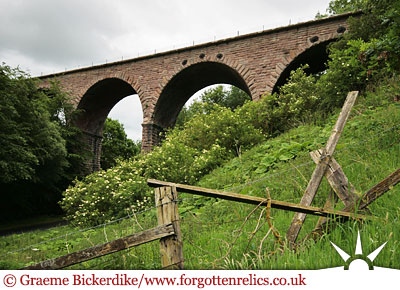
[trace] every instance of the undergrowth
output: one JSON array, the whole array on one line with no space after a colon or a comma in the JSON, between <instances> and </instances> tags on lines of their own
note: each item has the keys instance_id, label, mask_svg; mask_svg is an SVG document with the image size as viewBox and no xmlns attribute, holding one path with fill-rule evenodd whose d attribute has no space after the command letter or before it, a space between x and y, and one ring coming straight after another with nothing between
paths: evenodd
<instances>
[{"instance_id":1,"label":"undergrowth","mask_svg":"<svg viewBox=\"0 0 400 290\"><path fill-rule=\"evenodd\" d=\"M317 269L335 266L342 266L343 262L330 243L330 240L350 254L354 253L357 231L360 230L364 254L370 253L383 243L389 241L374 262L376 266L399 268L400 252L399 244L400 236L400 189L396 186L370 206L371 213L381 219L362 223L352 222L338 224L333 231L316 241L310 240L303 241L298 251L294 252L281 245L272 233L265 219L265 212L258 208L251 216L254 206L227 201L181 194L179 203L186 269ZM337 118L337 113L327 120L326 124L305 124L267 141L236 157L204 177L198 182L199 186L265 197L267 187L273 199L298 203L315 166L307 152L323 147ZM367 95L354 109L341 137L334 156L359 194L363 193L399 167L400 161L399 128L400 118L400 106L395 103L386 103L377 106L372 95ZM112 240L156 225L156 210L153 208L126 219L85 231L74 228L70 225L47 230L0 237L0 269L17 268ZM159 244L154 242L142 246L69 267L69 269L160 269ZM293 212L271 209L270 219L282 242L293 216ZM312 205L322 207L330 191L329 184L324 180ZM312 230L318 218L308 216L299 237L300 242ZM257 224L264 225L257 229Z\"/></svg>"}]
</instances>

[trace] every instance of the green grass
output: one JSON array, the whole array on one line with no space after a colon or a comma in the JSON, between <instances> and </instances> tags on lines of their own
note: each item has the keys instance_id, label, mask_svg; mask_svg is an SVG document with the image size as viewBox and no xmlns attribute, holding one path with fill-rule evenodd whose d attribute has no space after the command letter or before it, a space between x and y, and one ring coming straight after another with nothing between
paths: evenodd
<instances>
[{"instance_id":1,"label":"green grass","mask_svg":"<svg viewBox=\"0 0 400 290\"><path fill-rule=\"evenodd\" d=\"M0 269L17 268L47 259L53 258L110 241L145 229L153 227L157 225L155 208L138 215L134 218L125 219L118 222L112 223L107 225L85 230L79 229L68 225L50 229L11 235L0 238ZM142 246L140 250L135 249L93 260L69 267L69 269L112 269L116 265L120 265L124 268L138 268L142 269L148 267L151 269L159 267L159 253L153 243ZM149 264L144 265L142 261L150 261Z\"/></svg>"},{"instance_id":2,"label":"green grass","mask_svg":"<svg viewBox=\"0 0 400 290\"><path fill-rule=\"evenodd\" d=\"M255 211L243 226L245 219L254 208L253 206L226 201L181 194L182 200L179 205L184 246L185 268L190 269L317 269L335 266L343 266L343 261L330 244L331 240L351 255L355 249L357 231L360 230L364 253L368 254L388 240L387 244L373 264L383 267L400 268L400 186L396 186L371 205L370 211L382 220L361 223L349 222L340 224L330 233L317 241L305 241L297 252L279 248L276 238L271 233L265 238L260 251L260 243L270 228L266 224L253 235L262 209ZM315 166L307 152L323 147L338 115L331 117L324 126L303 125L253 148L202 178L198 185L211 188L230 190L245 194L266 197L264 188L268 187L273 199L298 203ZM400 105L391 104L369 110L364 104L356 106L339 142L334 156L359 194L363 193L400 166L400 127L391 128L400 124ZM47 230L0 237L0 269L17 268L112 240L156 225L156 213L153 209L137 215L137 220L132 218L94 229L69 235L78 230L69 225ZM154 242L133 249L110 255L70 267L70 269L160 269L159 244ZM293 216L293 212L271 209L271 221L283 240ZM312 205L322 206L327 198L330 188L324 179ZM308 216L298 239L303 239L314 227L318 217ZM7 253L23 248L27 248L12 254ZM248 186L238 187L250 182ZM265 215L259 221L265 221Z\"/></svg>"}]
</instances>

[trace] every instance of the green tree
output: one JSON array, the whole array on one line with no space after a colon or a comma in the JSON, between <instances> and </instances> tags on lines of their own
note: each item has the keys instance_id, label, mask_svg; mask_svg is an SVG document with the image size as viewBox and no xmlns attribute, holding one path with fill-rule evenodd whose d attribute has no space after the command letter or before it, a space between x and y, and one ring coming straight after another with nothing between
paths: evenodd
<instances>
[{"instance_id":1,"label":"green tree","mask_svg":"<svg viewBox=\"0 0 400 290\"><path fill-rule=\"evenodd\" d=\"M204 92L201 97L201 100L203 103L216 104L222 107L225 107L233 110L243 105L246 101L250 100L250 96L243 91L236 87L232 85L229 90L225 90L223 86L218 86Z\"/></svg>"},{"instance_id":2,"label":"green tree","mask_svg":"<svg viewBox=\"0 0 400 290\"><path fill-rule=\"evenodd\" d=\"M329 59L327 63L327 70L317 78L316 89L321 100L317 108L328 113L342 104L348 91L354 90L365 91L377 86L383 81L396 78L400 70L400 37L400 0L332 0L329 5L328 12L332 15L354 11L362 11L362 13L348 19L349 29L339 40L330 44L329 49Z\"/></svg>"},{"instance_id":3,"label":"green tree","mask_svg":"<svg viewBox=\"0 0 400 290\"><path fill-rule=\"evenodd\" d=\"M140 153L141 146L141 142L135 142L128 138L125 132L122 124L117 120L107 118L104 125L103 132L102 149L101 160L100 160L102 169L107 169L115 165L118 159L128 159Z\"/></svg>"},{"instance_id":4,"label":"green tree","mask_svg":"<svg viewBox=\"0 0 400 290\"><path fill-rule=\"evenodd\" d=\"M205 104L198 100L196 100L188 107L184 106L178 116L176 122L175 126L179 127L183 127L185 123L186 123L196 115L199 114L206 114L210 113L210 110L212 110L212 106L207 104Z\"/></svg>"},{"instance_id":5,"label":"green tree","mask_svg":"<svg viewBox=\"0 0 400 290\"><path fill-rule=\"evenodd\" d=\"M44 92L38 89L34 80L30 78L18 69L13 69L3 64L0 68L0 166L1 173L0 176L0 182L7 183L23 180L37 181L38 177L36 174L40 166L50 162L59 169L51 174L55 179L55 175L60 175L62 171L68 164L66 159L67 153L65 146L65 141L62 137L57 123L52 121L49 110L47 97Z\"/></svg>"},{"instance_id":6,"label":"green tree","mask_svg":"<svg viewBox=\"0 0 400 290\"><path fill-rule=\"evenodd\" d=\"M223 107L231 109L232 111L241 106L247 101L251 100L250 96L239 88L232 86L227 90L222 86L221 85L207 90L200 96L200 100L194 102L188 107L183 107L177 119L176 126L182 126L196 115L201 113L207 115L214 111L217 105Z\"/></svg>"},{"instance_id":7,"label":"green tree","mask_svg":"<svg viewBox=\"0 0 400 290\"><path fill-rule=\"evenodd\" d=\"M344 14L342 13L352 12L356 11L361 10L366 7L365 6L367 1L365 0L334 0L329 3L329 6L327 10L331 15Z\"/></svg>"},{"instance_id":8,"label":"green tree","mask_svg":"<svg viewBox=\"0 0 400 290\"><path fill-rule=\"evenodd\" d=\"M59 210L57 202L61 197L61 193L83 168L83 161L82 146L78 138L79 130L71 125L68 121L75 114L66 94L61 92L56 83L52 83L48 89L42 89L37 85L38 81L18 69L13 69L3 63L0 67L0 185L2 189L2 199L7 202L2 202L0 220L7 216L14 219L17 215L27 215ZM76 146L76 152L68 152L71 146Z\"/></svg>"}]
</instances>

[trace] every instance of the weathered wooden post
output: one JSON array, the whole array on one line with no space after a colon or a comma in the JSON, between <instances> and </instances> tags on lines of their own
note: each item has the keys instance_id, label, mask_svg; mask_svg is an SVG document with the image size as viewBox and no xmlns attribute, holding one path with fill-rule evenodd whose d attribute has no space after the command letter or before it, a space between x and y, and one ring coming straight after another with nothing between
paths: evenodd
<instances>
[{"instance_id":1,"label":"weathered wooden post","mask_svg":"<svg viewBox=\"0 0 400 290\"><path fill-rule=\"evenodd\" d=\"M358 91L353 91L348 94L345 102L334 127L328 140L325 148L319 153L321 158L316 167L300 202L300 205L310 206L316 194L324 175L327 170L332 158L335 149L341 134L349 116L352 108L358 95ZM296 240L302 227L307 214L298 212L294 216L286 236L290 246L294 249Z\"/></svg>"},{"instance_id":2,"label":"weathered wooden post","mask_svg":"<svg viewBox=\"0 0 400 290\"><path fill-rule=\"evenodd\" d=\"M177 193L176 187L164 186L166 187L161 187L155 188L155 200L157 208L158 220L158 224L160 225L172 223L175 233L175 235L160 239L160 246L162 269L184 269L183 247L182 236L181 237L179 214L178 212L177 201L178 194Z\"/></svg>"}]
</instances>

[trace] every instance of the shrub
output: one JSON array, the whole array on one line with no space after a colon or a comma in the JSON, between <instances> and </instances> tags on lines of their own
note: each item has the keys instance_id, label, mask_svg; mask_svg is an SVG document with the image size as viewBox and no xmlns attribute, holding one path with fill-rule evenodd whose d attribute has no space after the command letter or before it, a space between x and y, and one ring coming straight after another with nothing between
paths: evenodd
<instances>
[{"instance_id":1,"label":"shrub","mask_svg":"<svg viewBox=\"0 0 400 290\"><path fill-rule=\"evenodd\" d=\"M400 0L384 0L380 1L370 0L332 0L329 6L330 13L336 14L346 11L363 10L364 13L358 17L349 18L349 30L340 41L332 44L329 51L328 69L319 81L319 90L322 97L322 106L326 106L328 110L342 103L347 92L351 90L365 90L367 86L381 81L398 73L400 66L398 60L400 56L400 42L398 37L400 30L400 22L398 16L400 12Z\"/></svg>"},{"instance_id":2,"label":"shrub","mask_svg":"<svg viewBox=\"0 0 400 290\"><path fill-rule=\"evenodd\" d=\"M78 226L90 226L102 223L131 214L141 210L147 206L151 200L151 189L147 187L145 178L140 175L140 163L134 159L130 161L122 161L115 167L105 171L101 171L93 173L78 181L78 180L63 193L64 197L60 204L66 213L66 218Z\"/></svg>"},{"instance_id":3,"label":"shrub","mask_svg":"<svg viewBox=\"0 0 400 290\"><path fill-rule=\"evenodd\" d=\"M188 146L178 138L171 138L170 135L164 143L161 146L156 148L151 152L144 156L144 161L143 165L146 177L167 180L172 182L193 184L198 181L200 177L207 173L222 163L226 158L226 151L220 146L216 144L213 145L208 149L199 150L192 147Z\"/></svg>"},{"instance_id":4,"label":"shrub","mask_svg":"<svg viewBox=\"0 0 400 290\"><path fill-rule=\"evenodd\" d=\"M301 121L309 119L315 112L320 101L320 97L317 91L317 81L315 76L306 74L304 71L308 66L303 66L292 72L287 83L280 88L279 94L275 93L271 95L264 95L259 102L248 102L242 107L238 109L239 115L259 130L265 135L274 135L296 126Z\"/></svg>"},{"instance_id":5,"label":"shrub","mask_svg":"<svg viewBox=\"0 0 400 290\"><path fill-rule=\"evenodd\" d=\"M243 105L246 101L250 101L251 97L246 93L240 89L232 85L227 91L222 85L206 90L200 97L200 100L196 100L188 107L184 106L179 114L176 122L176 126L184 127L182 126L196 115L200 113L205 114L209 114L215 109L215 105L231 109L232 111Z\"/></svg>"},{"instance_id":6,"label":"shrub","mask_svg":"<svg viewBox=\"0 0 400 290\"><path fill-rule=\"evenodd\" d=\"M186 123L183 130L176 130L172 132L170 138L179 138L186 145L201 151L204 150L209 150L215 143L230 153L238 152L239 147L240 148L246 149L258 143L263 139L263 135L260 129L255 127L248 119L243 117L239 109L232 112L230 109L218 105L214 105L214 109L208 114L197 114L196 116Z\"/></svg>"},{"instance_id":7,"label":"shrub","mask_svg":"<svg viewBox=\"0 0 400 290\"><path fill-rule=\"evenodd\" d=\"M213 111L206 116L202 113L198 114L185 124L183 129L176 128L168 132L163 143L148 154L142 154L128 161L120 161L115 167L88 175L82 181L77 181L64 192L64 197L61 204L69 220L80 226L91 226L124 216L133 211L140 210L152 200L152 190L145 184L148 178L167 180L173 182L195 184L203 176L220 165L226 160L245 149L249 148L265 139L261 131L252 124L250 117L245 118L241 110L232 111L214 104Z\"/></svg>"}]
</instances>

